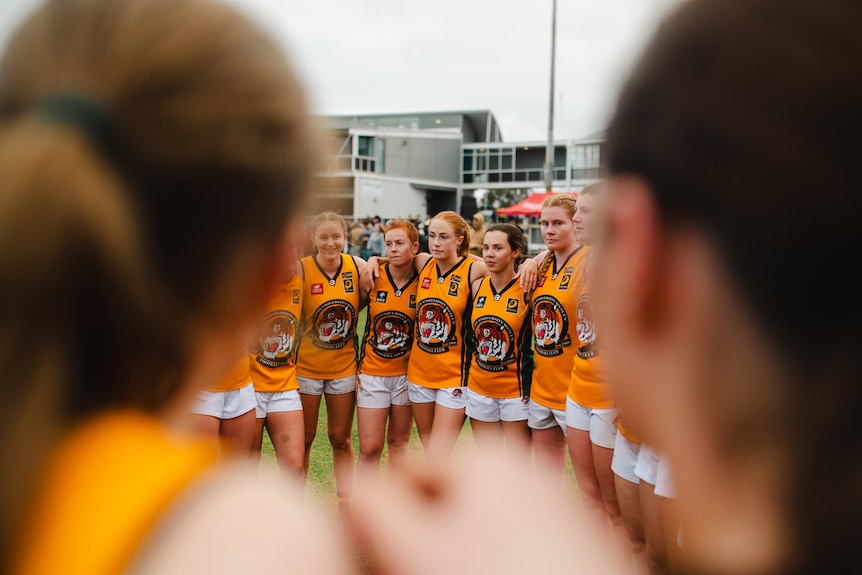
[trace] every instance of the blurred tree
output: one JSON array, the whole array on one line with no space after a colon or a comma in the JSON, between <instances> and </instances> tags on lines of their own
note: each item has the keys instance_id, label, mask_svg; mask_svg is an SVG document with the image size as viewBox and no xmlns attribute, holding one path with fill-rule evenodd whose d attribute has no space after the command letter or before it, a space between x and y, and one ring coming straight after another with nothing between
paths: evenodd
<instances>
[{"instance_id":1,"label":"blurred tree","mask_svg":"<svg viewBox=\"0 0 862 575\"><path fill-rule=\"evenodd\" d=\"M499 208L503 208L516 203L528 197L532 192L532 188L516 188L512 189L492 189L488 190L483 199L483 208L495 210Z\"/></svg>"}]
</instances>

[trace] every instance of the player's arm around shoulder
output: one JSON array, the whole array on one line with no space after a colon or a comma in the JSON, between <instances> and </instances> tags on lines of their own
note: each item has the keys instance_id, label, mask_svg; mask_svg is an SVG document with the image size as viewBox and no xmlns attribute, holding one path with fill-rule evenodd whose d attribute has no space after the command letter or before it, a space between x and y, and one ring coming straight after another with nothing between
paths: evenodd
<instances>
[{"instance_id":1,"label":"player's arm around shoulder","mask_svg":"<svg viewBox=\"0 0 862 575\"><path fill-rule=\"evenodd\" d=\"M351 256L353 259L358 271L359 279L358 284L360 295L360 309L366 306L368 301L368 297L376 279L376 275L374 278L369 272L369 265L363 258L356 256Z\"/></svg>"},{"instance_id":2,"label":"player's arm around shoulder","mask_svg":"<svg viewBox=\"0 0 862 575\"><path fill-rule=\"evenodd\" d=\"M488 275L489 271L483 259L478 261L473 261L471 266L470 277L471 286L477 281Z\"/></svg>"}]
</instances>

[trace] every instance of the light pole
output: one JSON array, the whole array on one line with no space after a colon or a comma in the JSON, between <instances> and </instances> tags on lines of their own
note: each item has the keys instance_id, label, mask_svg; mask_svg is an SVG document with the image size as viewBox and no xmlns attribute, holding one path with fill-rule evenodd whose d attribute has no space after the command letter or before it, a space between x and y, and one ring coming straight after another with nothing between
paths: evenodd
<instances>
[{"instance_id":1,"label":"light pole","mask_svg":"<svg viewBox=\"0 0 862 575\"><path fill-rule=\"evenodd\" d=\"M549 109L548 132L544 170L544 180L546 191L549 192L552 190L554 154L553 135L554 105L555 81L555 63L556 9L557 1L553 0L552 17L551 46L550 92L549 97Z\"/></svg>"}]
</instances>

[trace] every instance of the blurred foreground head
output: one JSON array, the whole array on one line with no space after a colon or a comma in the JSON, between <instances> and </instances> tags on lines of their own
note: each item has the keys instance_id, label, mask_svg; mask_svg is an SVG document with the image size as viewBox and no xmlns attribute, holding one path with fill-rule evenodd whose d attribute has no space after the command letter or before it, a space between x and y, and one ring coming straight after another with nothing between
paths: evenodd
<instances>
[{"instance_id":1,"label":"blurred foreground head","mask_svg":"<svg viewBox=\"0 0 862 575\"><path fill-rule=\"evenodd\" d=\"M625 413L647 440L672 456L683 514L682 543L697 569L719 572L861 572L859 519L862 509L862 304L857 281L862 243L862 201L858 173L862 124L862 4L853 0L695 0L686 3L662 26L625 86L609 131L609 186L599 294L610 373Z\"/></svg>"},{"instance_id":2,"label":"blurred foreground head","mask_svg":"<svg viewBox=\"0 0 862 575\"><path fill-rule=\"evenodd\" d=\"M308 190L311 149L302 87L275 42L231 8L208 0L51 0L25 22L10 41L0 64L0 293L0 370L4 375L0 399L3 441L1 468L9 470L21 465L11 437L26 438L21 453L39 453L57 430L90 413L111 406L133 406L156 411L171 401L201 351L256 312L256 294L242 291L262 288L290 220L301 211L300 199ZM41 428L46 440L31 439L33 429Z\"/></svg>"}]
</instances>

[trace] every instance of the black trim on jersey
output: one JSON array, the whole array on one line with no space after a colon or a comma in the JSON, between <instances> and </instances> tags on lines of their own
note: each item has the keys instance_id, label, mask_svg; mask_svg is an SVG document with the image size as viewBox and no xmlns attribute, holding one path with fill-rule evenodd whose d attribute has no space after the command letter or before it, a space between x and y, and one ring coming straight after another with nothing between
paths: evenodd
<instances>
[{"instance_id":1,"label":"black trim on jersey","mask_svg":"<svg viewBox=\"0 0 862 575\"><path fill-rule=\"evenodd\" d=\"M449 269L445 274L441 274L439 266L439 263L435 261L435 265L438 276L438 282L443 283L439 281L449 276L452 272L462 264L466 257L461 257L458 262ZM469 272L472 266L472 261L471 266L468 270L468 275L467 280L469 283Z\"/></svg>"},{"instance_id":2,"label":"black trim on jersey","mask_svg":"<svg viewBox=\"0 0 862 575\"><path fill-rule=\"evenodd\" d=\"M488 277L489 281L489 287L492 293L495 297L495 301L500 299L501 296L513 286L516 282L518 278L513 278L503 289L498 292L495 287L492 280L490 275L486 277Z\"/></svg>"},{"instance_id":3,"label":"black trim on jersey","mask_svg":"<svg viewBox=\"0 0 862 575\"><path fill-rule=\"evenodd\" d=\"M322 275L327 278L329 285L333 286L340 275L343 268L344 262L344 258L340 256L340 261L339 266L334 275L330 277L322 268L317 259L315 254L312 258L315 265Z\"/></svg>"},{"instance_id":4,"label":"black trim on jersey","mask_svg":"<svg viewBox=\"0 0 862 575\"><path fill-rule=\"evenodd\" d=\"M413 274L403 286L399 287L395 282L390 272L390 265L388 262L384 267L387 277L390 283L395 290L394 295L398 297L405 292L408 287L417 279L419 274L414 270Z\"/></svg>"},{"instance_id":5,"label":"black trim on jersey","mask_svg":"<svg viewBox=\"0 0 862 575\"><path fill-rule=\"evenodd\" d=\"M429 257L418 273L421 274L424 269L429 266L432 262L436 262L436 261L433 257Z\"/></svg>"},{"instance_id":6,"label":"black trim on jersey","mask_svg":"<svg viewBox=\"0 0 862 575\"><path fill-rule=\"evenodd\" d=\"M569 261L577 252L581 250L585 245L581 244L566 256L561 267L564 268ZM555 280L559 272L557 268L557 261L555 256L554 258L552 273L551 279Z\"/></svg>"}]
</instances>

